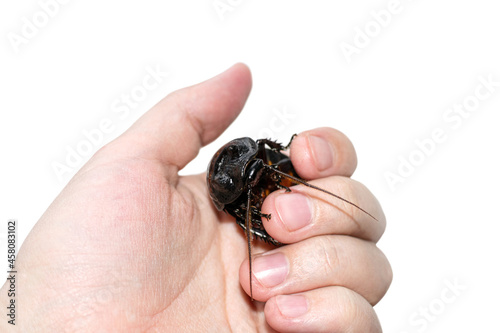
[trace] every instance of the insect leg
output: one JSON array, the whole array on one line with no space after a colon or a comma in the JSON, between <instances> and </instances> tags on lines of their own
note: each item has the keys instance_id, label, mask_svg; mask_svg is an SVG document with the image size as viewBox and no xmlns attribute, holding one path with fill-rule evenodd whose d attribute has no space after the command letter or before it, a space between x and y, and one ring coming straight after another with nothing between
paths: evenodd
<instances>
[{"instance_id":1,"label":"insect leg","mask_svg":"<svg viewBox=\"0 0 500 333\"><path fill-rule=\"evenodd\" d=\"M279 143L271 140L269 139L258 139L256 142L259 148L263 148L265 146L263 145L268 145L271 149L278 152L286 149L286 147Z\"/></svg>"},{"instance_id":2,"label":"insect leg","mask_svg":"<svg viewBox=\"0 0 500 333\"><path fill-rule=\"evenodd\" d=\"M281 245L283 244L277 241L268 234L265 230L262 225L262 221L260 217L264 217L267 219L271 218L270 214L264 214L257 208L251 205L251 221L250 226L251 224L250 232L262 240L277 246ZM246 208L243 207L239 208L235 208L233 211L233 215L236 219L237 224L244 230L246 235L246 218L247 214L246 212Z\"/></svg>"},{"instance_id":3,"label":"insect leg","mask_svg":"<svg viewBox=\"0 0 500 333\"><path fill-rule=\"evenodd\" d=\"M282 185L281 184L281 183L278 183L276 186L280 189L284 189L287 193L291 192L291 189L289 187ZM281 181L281 177L279 180L279 182Z\"/></svg>"},{"instance_id":4,"label":"insect leg","mask_svg":"<svg viewBox=\"0 0 500 333\"><path fill-rule=\"evenodd\" d=\"M293 140L297 135L298 134L293 134L289 142L284 148L284 150L288 150L290 147Z\"/></svg>"},{"instance_id":5,"label":"insect leg","mask_svg":"<svg viewBox=\"0 0 500 333\"><path fill-rule=\"evenodd\" d=\"M268 145L271 149L275 151L279 151L288 150L290 147L293 140L297 135L298 134L293 134L289 142L286 146L284 146L280 143L273 141L269 139L258 139L256 142L259 147L261 147L265 145Z\"/></svg>"},{"instance_id":6,"label":"insect leg","mask_svg":"<svg viewBox=\"0 0 500 333\"><path fill-rule=\"evenodd\" d=\"M252 229L251 227L251 233L259 238L265 242L269 243L276 246L280 246L284 244L277 241L268 234L265 230L253 227ZM242 229L246 231L245 221L241 220L238 219L236 222Z\"/></svg>"},{"instance_id":7,"label":"insect leg","mask_svg":"<svg viewBox=\"0 0 500 333\"><path fill-rule=\"evenodd\" d=\"M257 208L252 206L251 208L252 212L252 214L258 215L258 216L266 218L268 220L272 219L271 218L271 214L267 214L263 213ZM256 221L254 220L253 220L254 222Z\"/></svg>"}]
</instances>

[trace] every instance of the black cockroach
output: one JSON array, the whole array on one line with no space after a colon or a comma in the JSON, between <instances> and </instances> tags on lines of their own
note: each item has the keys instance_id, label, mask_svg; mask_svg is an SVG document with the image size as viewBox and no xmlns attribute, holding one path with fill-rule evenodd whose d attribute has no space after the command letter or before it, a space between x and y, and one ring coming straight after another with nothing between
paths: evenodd
<instances>
[{"instance_id":1,"label":"black cockroach","mask_svg":"<svg viewBox=\"0 0 500 333\"><path fill-rule=\"evenodd\" d=\"M262 222L262 217L269 220L271 216L260 211L264 199L272 192L279 189L285 189L288 193L292 184L301 184L328 194L357 208L376 220L372 215L357 205L335 194L311 184L299 177L294 168L289 157L281 152L288 149L295 135L294 135L287 146L268 139L260 139L256 141L248 137L238 138L227 143L216 152L208 167L207 178L208 192L215 206L219 211L223 210L233 216L238 224L245 231L248 245L250 294L253 301L252 280L252 260L251 247L252 235L276 246L282 245L267 233Z\"/></svg>"}]
</instances>

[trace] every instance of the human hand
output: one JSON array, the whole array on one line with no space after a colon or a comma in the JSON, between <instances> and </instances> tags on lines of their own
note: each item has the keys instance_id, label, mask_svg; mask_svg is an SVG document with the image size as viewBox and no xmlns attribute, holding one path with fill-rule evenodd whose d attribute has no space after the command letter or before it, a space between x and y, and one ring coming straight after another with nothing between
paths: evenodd
<instances>
[{"instance_id":1,"label":"human hand","mask_svg":"<svg viewBox=\"0 0 500 333\"><path fill-rule=\"evenodd\" d=\"M290 244L277 249L255 242L255 252L264 251L275 265L285 258L285 268L257 272L262 268L271 268L260 256L255 257L253 295L258 302L249 301L248 265L244 234L228 215L216 211L207 194L205 175L179 176L177 172L196 156L200 148L217 138L241 111L251 88L251 78L247 67L239 64L211 80L174 92L158 103L121 136L98 151L67 185L42 216L26 239L17 256L19 317L15 328L24 332L112 332L159 331L178 332L237 331L327 331L380 332L380 326L372 307L384 294L391 280L390 266L384 256L375 246L385 227L384 217L378 202L362 185L349 179L356 165L354 149L346 137L335 130L323 128L300 134L291 145L291 157L299 175L356 203L377 217L378 222L357 210L300 186L294 187L291 193L274 192L266 200L262 210L273 215L271 221L264 221L266 229L275 239ZM294 201L301 192L307 195L313 208L311 223L293 232L286 229L297 227L307 214ZM314 138L327 139L335 154L330 158L311 144L321 141ZM307 313L292 318L293 309L286 299L307 304ZM5 284L0 293L0 303L5 307L8 301ZM283 277L283 282L271 287L269 283L276 280ZM0 328L14 328L1 320ZM303 296L279 296L298 293Z\"/></svg>"}]
</instances>

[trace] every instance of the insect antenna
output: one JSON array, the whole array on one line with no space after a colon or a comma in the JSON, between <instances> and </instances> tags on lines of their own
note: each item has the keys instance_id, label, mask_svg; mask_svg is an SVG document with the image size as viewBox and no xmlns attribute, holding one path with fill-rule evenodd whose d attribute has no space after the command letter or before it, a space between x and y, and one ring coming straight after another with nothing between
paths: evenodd
<instances>
[{"instance_id":1,"label":"insect antenna","mask_svg":"<svg viewBox=\"0 0 500 333\"><path fill-rule=\"evenodd\" d=\"M245 229L247 240L248 249L249 269L249 276L250 292L251 300L253 301L252 276L252 257L251 244L252 240L251 223L251 188L248 189L247 200L247 209L246 214Z\"/></svg>"},{"instance_id":2,"label":"insect antenna","mask_svg":"<svg viewBox=\"0 0 500 333\"><path fill-rule=\"evenodd\" d=\"M311 184L304 180L293 176L279 170L269 165L265 164L263 164L265 167L274 172L284 177L289 179L298 184L301 184L306 186L320 191L330 195L347 203L355 207L363 212L375 220L378 221L378 219L376 218L371 214L359 206L354 203L339 196L331 192Z\"/></svg>"}]
</instances>

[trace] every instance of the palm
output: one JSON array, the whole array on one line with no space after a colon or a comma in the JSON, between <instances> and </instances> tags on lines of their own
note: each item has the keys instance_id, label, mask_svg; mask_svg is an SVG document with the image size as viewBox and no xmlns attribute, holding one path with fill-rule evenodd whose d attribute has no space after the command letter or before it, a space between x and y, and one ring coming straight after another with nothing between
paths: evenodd
<instances>
[{"instance_id":1,"label":"palm","mask_svg":"<svg viewBox=\"0 0 500 333\"><path fill-rule=\"evenodd\" d=\"M102 304L101 316L106 308L110 313L122 308L111 327L119 323L151 325L150 318L158 318L153 322L156 327L184 328L192 332L203 318L211 319L214 327L226 327L236 325L252 325L254 318L249 315L253 307L239 285L238 271L242 261L246 256L243 234L225 214L217 214L207 196L204 175L182 177L178 179L166 180L163 166L155 162L120 161L116 171L97 168L91 172L117 175L104 182L101 187L90 188L87 197L102 196L111 200L99 203L92 217L85 220L90 223L89 228L110 231L101 233L102 237L91 246L85 256L99 257L105 248L114 255L100 265L102 275L96 274L96 280L87 282L102 293L109 287L109 306ZM110 275L114 277L111 285L96 286ZM114 210L100 211L101 206L123 208ZM241 322L241 318L246 318L252 322ZM128 184L122 187L115 184ZM135 304L131 311L130 304ZM86 211L93 210L87 206Z\"/></svg>"},{"instance_id":2,"label":"palm","mask_svg":"<svg viewBox=\"0 0 500 333\"><path fill-rule=\"evenodd\" d=\"M248 297L242 290L239 284L238 273L242 260L246 258L246 253L243 234L228 216L215 210L207 195L204 175L183 177L166 180L162 165L148 162L133 162L136 166L130 168L132 174L140 175L140 182L134 183L126 191L134 194L126 197L120 206L132 208L120 214L127 216L121 220L128 221L125 233L131 238L124 240L131 246L121 247L123 251L117 261L116 267L135 267L124 272L117 278L125 284L134 276L139 281L149 281L138 285L136 293L126 294L119 298L123 304L136 304L139 309L148 309L149 313L132 314L145 319L158 318L153 324L160 328L170 327L177 330L182 327L189 331L200 331L199 322L210 322L213 327L255 326L255 318L249 315L254 309ZM120 196L114 188L109 197ZM241 322L241 318L246 318L250 322ZM138 304L137 299L142 299L143 304ZM127 322L127 317L118 320ZM109 183L116 183L115 179Z\"/></svg>"}]
</instances>

